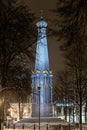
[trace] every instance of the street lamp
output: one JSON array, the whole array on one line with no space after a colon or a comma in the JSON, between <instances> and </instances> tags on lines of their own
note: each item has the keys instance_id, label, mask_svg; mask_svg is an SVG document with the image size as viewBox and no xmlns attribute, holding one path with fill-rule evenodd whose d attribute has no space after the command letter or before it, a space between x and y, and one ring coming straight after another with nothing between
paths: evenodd
<instances>
[{"instance_id":1,"label":"street lamp","mask_svg":"<svg viewBox=\"0 0 87 130\"><path fill-rule=\"evenodd\" d=\"M40 130L40 87L38 85L37 89L39 93L39 130Z\"/></svg>"}]
</instances>

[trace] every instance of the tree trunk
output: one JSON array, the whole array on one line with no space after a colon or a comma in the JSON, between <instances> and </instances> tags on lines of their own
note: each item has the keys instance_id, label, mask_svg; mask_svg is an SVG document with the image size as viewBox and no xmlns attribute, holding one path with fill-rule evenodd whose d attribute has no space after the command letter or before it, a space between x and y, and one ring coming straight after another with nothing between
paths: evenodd
<instances>
[{"instance_id":1,"label":"tree trunk","mask_svg":"<svg viewBox=\"0 0 87 130\"><path fill-rule=\"evenodd\" d=\"M21 107L20 100L20 96L19 98L19 121L21 118Z\"/></svg>"},{"instance_id":2,"label":"tree trunk","mask_svg":"<svg viewBox=\"0 0 87 130\"><path fill-rule=\"evenodd\" d=\"M74 105L73 107L73 124L74 122Z\"/></svg>"},{"instance_id":3,"label":"tree trunk","mask_svg":"<svg viewBox=\"0 0 87 130\"><path fill-rule=\"evenodd\" d=\"M85 112L85 123L87 123L87 102L86 100Z\"/></svg>"},{"instance_id":4,"label":"tree trunk","mask_svg":"<svg viewBox=\"0 0 87 130\"><path fill-rule=\"evenodd\" d=\"M79 105L80 109L80 119L79 123L80 127L79 125L80 129L81 130L82 130L82 100L81 91L80 94L80 107Z\"/></svg>"}]
</instances>

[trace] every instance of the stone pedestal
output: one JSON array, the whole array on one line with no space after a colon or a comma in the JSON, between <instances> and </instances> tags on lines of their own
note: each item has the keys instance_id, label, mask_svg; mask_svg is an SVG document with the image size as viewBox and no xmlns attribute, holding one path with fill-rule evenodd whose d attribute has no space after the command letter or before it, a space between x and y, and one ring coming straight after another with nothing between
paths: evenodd
<instances>
[{"instance_id":1,"label":"stone pedestal","mask_svg":"<svg viewBox=\"0 0 87 130\"><path fill-rule=\"evenodd\" d=\"M40 117L53 117L53 104L47 103L49 104L40 104ZM32 104L32 117L38 117L39 115L39 104Z\"/></svg>"}]
</instances>

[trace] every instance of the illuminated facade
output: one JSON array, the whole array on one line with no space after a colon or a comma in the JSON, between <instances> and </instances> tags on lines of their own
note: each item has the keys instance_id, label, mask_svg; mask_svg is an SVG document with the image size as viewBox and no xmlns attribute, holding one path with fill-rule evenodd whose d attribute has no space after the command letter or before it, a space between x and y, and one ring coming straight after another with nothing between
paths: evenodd
<instances>
[{"instance_id":1,"label":"illuminated facade","mask_svg":"<svg viewBox=\"0 0 87 130\"><path fill-rule=\"evenodd\" d=\"M21 116L22 120L24 118L30 118L31 116L31 111L32 113L31 108L31 104L29 103L20 103L20 113L19 110L19 103L10 103L10 108L8 109L9 115L7 117L7 121L11 122L12 120L12 123L16 123L15 122L20 120L20 114L22 117Z\"/></svg>"},{"instance_id":2,"label":"illuminated facade","mask_svg":"<svg viewBox=\"0 0 87 130\"><path fill-rule=\"evenodd\" d=\"M44 18L41 18L39 22L37 22L38 33L37 44L36 53L35 68L33 73L32 74L32 87L33 91L32 106L32 117L37 117L38 115L38 108L39 98L38 94L39 94L37 87L38 88L39 85L40 89L40 116L44 117L48 117L53 116L52 103L52 80L53 76L51 70L50 72L49 61L48 52L47 43L47 39L46 32L47 22L42 19Z\"/></svg>"}]
</instances>

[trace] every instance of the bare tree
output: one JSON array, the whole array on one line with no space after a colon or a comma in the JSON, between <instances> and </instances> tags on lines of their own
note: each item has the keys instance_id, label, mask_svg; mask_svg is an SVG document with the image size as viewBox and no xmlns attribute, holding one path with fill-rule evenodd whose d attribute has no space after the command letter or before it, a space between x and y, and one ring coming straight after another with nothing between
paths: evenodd
<instances>
[{"instance_id":1,"label":"bare tree","mask_svg":"<svg viewBox=\"0 0 87 130\"><path fill-rule=\"evenodd\" d=\"M64 104L64 113L66 121L67 119L67 115L69 115L69 119L70 119L70 115L71 113L70 109L72 108L72 112L73 110L75 106L74 107L75 101L75 95L74 91L75 91L73 88L72 78L72 74L68 71L61 71L63 72L58 72L56 76L54 86L53 88L54 92L53 90L54 96L54 101L56 101L61 104L61 103ZM74 116L73 118L73 123L74 121ZM71 106L68 106L69 105Z\"/></svg>"},{"instance_id":2,"label":"bare tree","mask_svg":"<svg viewBox=\"0 0 87 130\"><path fill-rule=\"evenodd\" d=\"M12 0L14 1L8 0L0 0L0 90L4 88L5 88L5 91L1 94L0 92L0 96L3 98L4 94L5 96L5 100L4 104L6 102L6 98L11 100L11 98L9 98L9 93L8 96L7 98L6 92L9 88L13 87L16 88L17 91L19 87L23 88L21 90L23 95L22 97L24 98L23 90L26 94L26 97L29 91L29 94L31 89L30 84L30 71L29 67L30 63L34 58L33 44L35 40L36 36L35 35L35 28L34 23L35 17L34 15L27 6L20 4L17 3L17 0ZM1 113L5 112L3 108L0 109L4 111L2 112L1 110ZM26 65L24 66L21 65L25 63L26 60ZM10 92L11 94L12 90L12 88ZM4 120L3 118L2 121ZM4 114L3 115L4 117Z\"/></svg>"},{"instance_id":3,"label":"bare tree","mask_svg":"<svg viewBox=\"0 0 87 130\"><path fill-rule=\"evenodd\" d=\"M72 81L74 84L74 89L76 94L77 99L76 103L78 104L79 108L80 119L79 121L80 125L80 129L82 130L82 107L86 102L87 98L86 94L87 88L87 78L86 74L87 70L86 63L87 65L87 47L86 43L87 39L87 29L86 31L87 25L87 1L85 0L75 0L77 1L72 0L68 0L62 1L58 0L57 3L57 9L53 12L56 12L58 16L58 20L56 22L57 27L58 25L58 29L59 30L55 31L55 36L57 36L58 40L62 39L61 45L61 49L64 53L65 61L67 65L67 69L70 71L73 76Z\"/></svg>"},{"instance_id":4,"label":"bare tree","mask_svg":"<svg viewBox=\"0 0 87 130\"><path fill-rule=\"evenodd\" d=\"M1 18L0 25L0 69L1 83L5 88L6 82L8 71L12 62L15 58L15 57L20 56L20 53L23 53L29 56L30 57L27 57L32 59L33 55L32 50L28 48L32 48L33 43L35 38L34 31L35 31L34 22L34 16L29 9L29 8L23 5L18 5L17 6L16 1L0 1L0 20Z\"/></svg>"}]
</instances>

